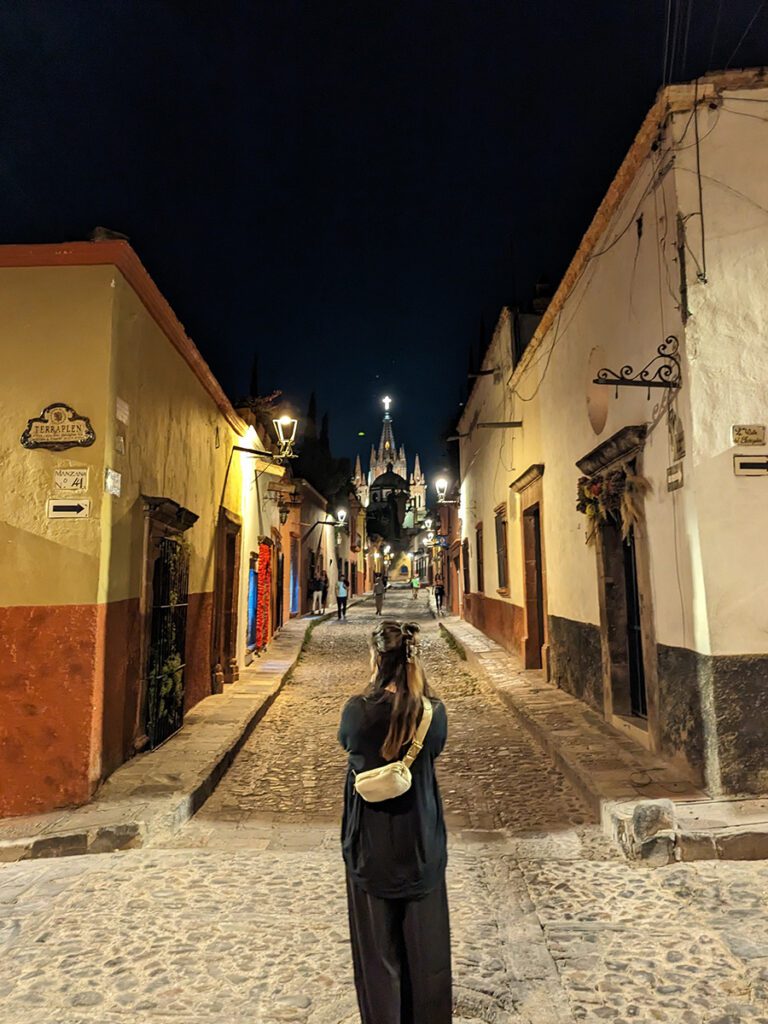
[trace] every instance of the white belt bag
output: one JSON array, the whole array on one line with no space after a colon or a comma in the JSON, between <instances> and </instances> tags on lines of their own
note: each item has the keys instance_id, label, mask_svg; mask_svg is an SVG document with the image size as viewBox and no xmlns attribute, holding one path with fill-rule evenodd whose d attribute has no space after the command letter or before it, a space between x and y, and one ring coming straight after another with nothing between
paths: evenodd
<instances>
[{"instance_id":1,"label":"white belt bag","mask_svg":"<svg viewBox=\"0 0 768 1024\"><path fill-rule=\"evenodd\" d=\"M355 790L366 802L379 802L395 798L402 795L410 789L412 782L410 767L422 749L425 738L431 723L433 711L431 701L423 696L423 713L421 721L410 746L404 758L387 764L379 768L355 774Z\"/></svg>"}]
</instances>

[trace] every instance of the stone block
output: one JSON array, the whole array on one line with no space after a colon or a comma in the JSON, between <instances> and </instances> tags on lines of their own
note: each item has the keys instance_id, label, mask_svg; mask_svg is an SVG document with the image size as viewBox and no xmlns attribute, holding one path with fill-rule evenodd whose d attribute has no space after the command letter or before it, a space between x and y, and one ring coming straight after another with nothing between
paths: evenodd
<instances>
[{"instance_id":1,"label":"stone block","mask_svg":"<svg viewBox=\"0 0 768 1024\"><path fill-rule=\"evenodd\" d=\"M676 826L676 818L674 805L672 801L667 799L641 801L634 807L632 818L632 830L636 844L641 844L658 833L664 831L674 830Z\"/></svg>"},{"instance_id":2,"label":"stone block","mask_svg":"<svg viewBox=\"0 0 768 1024\"><path fill-rule=\"evenodd\" d=\"M768 858L768 831L746 831L716 835L715 839L718 857L724 860L762 860Z\"/></svg>"},{"instance_id":3,"label":"stone block","mask_svg":"<svg viewBox=\"0 0 768 1024\"><path fill-rule=\"evenodd\" d=\"M682 861L689 862L703 860L716 860L718 856L715 840L711 834L704 832L680 832L678 836L678 846Z\"/></svg>"},{"instance_id":4,"label":"stone block","mask_svg":"<svg viewBox=\"0 0 768 1024\"><path fill-rule=\"evenodd\" d=\"M32 846L30 857L34 859L49 857L74 856L87 853L87 833L83 831L72 834L55 835L35 840Z\"/></svg>"},{"instance_id":5,"label":"stone block","mask_svg":"<svg viewBox=\"0 0 768 1024\"><path fill-rule=\"evenodd\" d=\"M659 831L643 842L636 844L634 853L636 858L649 866L654 867L664 866L674 862L675 856L676 835L672 830Z\"/></svg>"}]
</instances>

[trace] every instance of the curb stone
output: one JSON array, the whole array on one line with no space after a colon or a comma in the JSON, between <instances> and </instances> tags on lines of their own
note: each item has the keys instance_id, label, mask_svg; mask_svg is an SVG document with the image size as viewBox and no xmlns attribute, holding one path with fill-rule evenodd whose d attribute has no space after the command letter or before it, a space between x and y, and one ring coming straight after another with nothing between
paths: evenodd
<instances>
[{"instance_id":1,"label":"curb stone","mask_svg":"<svg viewBox=\"0 0 768 1024\"><path fill-rule=\"evenodd\" d=\"M108 853L150 845L152 841L176 832L207 800L253 731L277 698L311 637L311 629L305 620L293 619L272 639L262 665L257 663L242 671L240 681L227 687L223 693L207 697L191 710L182 729L154 751L135 757L117 769L96 794L92 803L42 816L0 820L0 863L43 858ZM272 662L283 653L278 669L267 670L264 664ZM208 738L200 747L195 758L195 739ZM219 740L213 747L211 737Z\"/></svg>"},{"instance_id":2,"label":"curb stone","mask_svg":"<svg viewBox=\"0 0 768 1024\"><path fill-rule=\"evenodd\" d=\"M516 668L513 656L478 630L455 618L439 625L471 665L482 672L531 738L547 753L600 823L604 832L618 843L626 857L653 866L693 860L755 860L768 858L768 799L738 796L724 799L712 798L679 775L661 758L638 746L634 751L618 733L615 742L615 777L602 785L599 777L573 755L574 728L561 730L548 728L547 714L536 707L536 694L559 692L550 684L537 680L535 671ZM646 773L657 772L664 779L646 795L631 779L639 771L631 765L650 757L654 767ZM614 742L602 720L595 725L585 724L582 729L591 746L604 749ZM456 626L477 640L477 651L457 633ZM520 673L519 693L509 686ZM564 704L576 699L563 693ZM534 698L532 707L526 707L526 698Z\"/></svg>"}]
</instances>

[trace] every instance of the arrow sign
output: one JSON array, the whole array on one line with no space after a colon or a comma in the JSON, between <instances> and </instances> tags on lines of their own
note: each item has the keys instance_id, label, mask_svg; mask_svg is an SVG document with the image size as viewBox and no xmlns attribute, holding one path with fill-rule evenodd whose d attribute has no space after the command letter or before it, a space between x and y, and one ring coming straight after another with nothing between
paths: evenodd
<instances>
[{"instance_id":1,"label":"arrow sign","mask_svg":"<svg viewBox=\"0 0 768 1024\"><path fill-rule=\"evenodd\" d=\"M735 475L768 475L768 456L746 456L734 455L734 471Z\"/></svg>"},{"instance_id":2,"label":"arrow sign","mask_svg":"<svg viewBox=\"0 0 768 1024\"><path fill-rule=\"evenodd\" d=\"M61 499L49 499L47 503L47 515L49 519L66 518L71 518L82 519L90 517L91 505L91 500L85 498L81 499L75 499L68 501Z\"/></svg>"}]
</instances>

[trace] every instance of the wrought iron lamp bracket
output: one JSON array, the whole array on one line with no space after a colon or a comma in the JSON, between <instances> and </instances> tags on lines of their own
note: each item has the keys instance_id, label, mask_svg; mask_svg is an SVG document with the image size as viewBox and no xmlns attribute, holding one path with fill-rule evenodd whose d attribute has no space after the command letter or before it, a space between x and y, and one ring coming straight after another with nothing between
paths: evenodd
<instances>
[{"instance_id":1,"label":"wrought iron lamp bracket","mask_svg":"<svg viewBox=\"0 0 768 1024\"><path fill-rule=\"evenodd\" d=\"M637 374L631 365L624 365L618 373L608 368L601 368L592 383L615 387L618 399L618 388L623 386L644 387L649 391L646 397L650 398L651 388L677 389L682 386L681 365L678 357L679 343L676 336L668 336L658 348L657 353Z\"/></svg>"}]
</instances>

